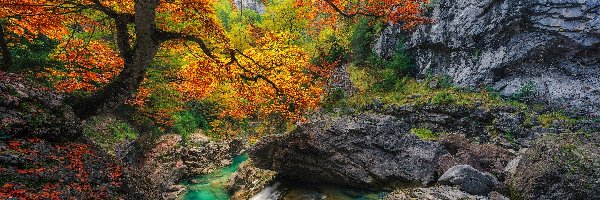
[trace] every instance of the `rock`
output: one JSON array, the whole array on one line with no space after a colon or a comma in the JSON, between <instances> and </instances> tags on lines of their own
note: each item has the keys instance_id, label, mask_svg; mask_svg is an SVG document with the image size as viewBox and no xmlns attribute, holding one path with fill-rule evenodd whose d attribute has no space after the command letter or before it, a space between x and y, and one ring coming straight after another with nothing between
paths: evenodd
<instances>
[{"instance_id":1,"label":"rock","mask_svg":"<svg viewBox=\"0 0 600 200\"><path fill-rule=\"evenodd\" d=\"M590 0L440 0L435 2L430 16L436 23L420 26L409 37L406 47L415 57L421 76L430 73L448 75L457 85L467 87L492 86L506 96L522 96L529 100L539 99L578 114L600 116L600 78L600 38L600 1ZM390 31L385 28L379 41L386 41L401 32L399 28L390 27ZM395 42L382 42L384 50L395 49Z\"/></svg>"},{"instance_id":2,"label":"rock","mask_svg":"<svg viewBox=\"0 0 600 200\"><path fill-rule=\"evenodd\" d=\"M515 156L509 150L492 144L478 144L470 143L468 139L463 135L459 134L449 134L451 135L444 136L438 139L438 142L446 148L449 153L441 157L437 169L438 174L442 174L452 167L458 165L469 165L478 170L489 172L503 180L503 178L505 167L511 160Z\"/></svg>"},{"instance_id":3,"label":"rock","mask_svg":"<svg viewBox=\"0 0 600 200\"><path fill-rule=\"evenodd\" d=\"M255 11L260 14L264 13L265 11L265 6L263 2L264 1L256 0L234 0L233 2L237 9L242 10L249 9Z\"/></svg>"},{"instance_id":4,"label":"rock","mask_svg":"<svg viewBox=\"0 0 600 200\"><path fill-rule=\"evenodd\" d=\"M522 154L527 151L527 148L522 148L524 149L519 150L519 155L510 161L503 170L504 176L509 177L515 174L518 166L523 157Z\"/></svg>"},{"instance_id":5,"label":"rock","mask_svg":"<svg viewBox=\"0 0 600 200\"><path fill-rule=\"evenodd\" d=\"M359 90L355 87L350 78L350 75L348 69L349 64L344 64L334 68L329 79L328 84L331 88L329 92L335 92L332 90L338 90L343 91L345 96L351 96L357 92Z\"/></svg>"},{"instance_id":6,"label":"rock","mask_svg":"<svg viewBox=\"0 0 600 200\"><path fill-rule=\"evenodd\" d=\"M82 130L82 123L75 115L72 108L64 102L65 97L54 90L32 82L24 78L17 75L0 72L0 138L13 137L36 137L52 141L75 141L80 138Z\"/></svg>"},{"instance_id":7,"label":"rock","mask_svg":"<svg viewBox=\"0 0 600 200\"><path fill-rule=\"evenodd\" d=\"M590 133L586 134L570 134L548 135L535 141L533 146L524 153L521 160L516 168L515 173L506 182L511 188L516 197L520 199L590 199L600 199L600 133Z\"/></svg>"},{"instance_id":8,"label":"rock","mask_svg":"<svg viewBox=\"0 0 600 200\"><path fill-rule=\"evenodd\" d=\"M484 196L480 196L472 195L462 191L455 187L447 186L444 185L435 187L427 188L416 188L400 190L396 190L384 197L384 200L403 200L416 199L439 200L453 200L457 199L480 200L487 200L488 198Z\"/></svg>"},{"instance_id":9,"label":"rock","mask_svg":"<svg viewBox=\"0 0 600 200\"><path fill-rule=\"evenodd\" d=\"M286 135L273 136L264 138L251 149L250 156L257 167L275 171L281 176L294 180L313 183L330 183L365 188L387 187L396 184L426 184L434 181L437 162L440 156L447 152L440 145L434 142L420 140L415 136L409 133L409 126L392 116L379 114L358 114L338 117L324 116L313 118L310 122L301 125L294 131Z\"/></svg>"},{"instance_id":10,"label":"rock","mask_svg":"<svg viewBox=\"0 0 600 200\"><path fill-rule=\"evenodd\" d=\"M276 174L274 171L259 169L253 166L252 161L248 160L241 164L237 171L230 177L228 182L227 187L231 194L233 194L230 199L235 200L244 200L249 199L259 193L273 182Z\"/></svg>"},{"instance_id":11,"label":"rock","mask_svg":"<svg viewBox=\"0 0 600 200\"><path fill-rule=\"evenodd\" d=\"M183 185L173 185L167 189L166 193L163 193L163 199L168 200L176 200L180 198L178 198L186 189L187 188Z\"/></svg>"},{"instance_id":12,"label":"rock","mask_svg":"<svg viewBox=\"0 0 600 200\"><path fill-rule=\"evenodd\" d=\"M182 144L182 139L180 135L172 134L161 135L156 141L156 144L149 150L144 153L144 159L139 164L130 166L127 170L126 188L128 199L162 199L173 195L173 189L183 177L185 173L185 167L181 160Z\"/></svg>"},{"instance_id":13,"label":"rock","mask_svg":"<svg viewBox=\"0 0 600 200\"><path fill-rule=\"evenodd\" d=\"M36 138L29 138L25 139L0 139L0 179L2 183L2 189L0 189L0 199L122 199L126 196L123 179L126 175L124 167L112 157L104 154L100 148L94 145L74 141L64 142L48 141Z\"/></svg>"},{"instance_id":14,"label":"rock","mask_svg":"<svg viewBox=\"0 0 600 200\"><path fill-rule=\"evenodd\" d=\"M470 194L479 195L488 195L498 183L497 179L490 174L483 173L472 167L468 165L457 165L447 170L437 181L444 184L456 185L462 190Z\"/></svg>"}]
</instances>

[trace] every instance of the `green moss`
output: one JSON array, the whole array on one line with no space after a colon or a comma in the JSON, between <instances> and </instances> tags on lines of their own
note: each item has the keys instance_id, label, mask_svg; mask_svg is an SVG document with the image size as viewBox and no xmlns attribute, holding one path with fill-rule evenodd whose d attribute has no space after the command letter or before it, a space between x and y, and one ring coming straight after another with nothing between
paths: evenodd
<instances>
[{"instance_id":1,"label":"green moss","mask_svg":"<svg viewBox=\"0 0 600 200\"><path fill-rule=\"evenodd\" d=\"M555 121L558 121L566 123L568 125L573 125L578 120L568 117L570 116L567 116L561 112L551 112L553 113L548 113L542 114L538 116L538 120L542 126L543 127L548 128L552 126Z\"/></svg>"},{"instance_id":2,"label":"green moss","mask_svg":"<svg viewBox=\"0 0 600 200\"><path fill-rule=\"evenodd\" d=\"M410 132L418 137L422 140L433 140L437 138L438 134L435 133L429 129L425 128L412 128L410 131Z\"/></svg>"}]
</instances>

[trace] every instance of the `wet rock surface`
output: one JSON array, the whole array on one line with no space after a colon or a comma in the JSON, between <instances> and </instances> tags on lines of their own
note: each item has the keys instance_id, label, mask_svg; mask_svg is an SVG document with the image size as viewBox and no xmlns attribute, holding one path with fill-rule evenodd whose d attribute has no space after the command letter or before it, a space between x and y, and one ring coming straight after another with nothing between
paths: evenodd
<instances>
[{"instance_id":1,"label":"wet rock surface","mask_svg":"<svg viewBox=\"0 0 600 200\"><path fill-rule=\"evenodd\" d=\"M558 107L562 107L579 114L600 116L600 75L600 12L600 2L592 0L583 1L567 0L439 0L434 3L430 12L435 23L419 27L412 35L408 36L407 47L416 57L416 61L422 76L428 73L445 74L460 86L477 87L483 84L492 86L507 96L522 93L524 88L529 88L533 100L547 102ZM379 40L383 50L393 49L395 42L390 40L394 34L399 35L399 29L392 26L385 30ZM380 51L383 55L392 51Z\"/></svg>"},{"instance_id":2,"label":"wet rock surface","mask_svg":"<svg viewBox=\"0 0 600 200\"><path fill-rule=\"evenodd\" d=\"M513 175L507 180L507 184L511 187L516 196L522 199L600 199L600 133L589 133L585 134L579 133L573 134L549 135L537 140L533 146L523 153L522 158L518 163Z\"/></svg>"},{"instance_id":3,"label":"wet rock surface","mask_svg":"<svg viewBox=\"0 0 600 200\"><path fill-rule=\"evenodd\" d=\"M258 168L274 170L280 175L295 180L317 183L332 183L363 188L368 187L372 188L392 186L396 183L419 185L429 183L435 180L435 169L437 161L446 151L437 142L423 141L408 132L408 126L393 116L377 114L359 114L357 115L337 117L323 116L299 127L291 133L286 135L264 138L251 149L250 156Z\"/></svg>"},{"instance_id":4,"label":"wet rock surface","mask_svg":"<svg viewBox=\"0 0 600 200\"><path fill-rule=\"evenodd\" d=\"M248 160L241 164L239 168L229 179L227 185L227 189L233 194L230 199L235 200L244 200L249 199L253 197L260 192L265 188L275 181L276 172L273 171L260 169L253 166L252 161Z\"/></svg>"}]
</instances>

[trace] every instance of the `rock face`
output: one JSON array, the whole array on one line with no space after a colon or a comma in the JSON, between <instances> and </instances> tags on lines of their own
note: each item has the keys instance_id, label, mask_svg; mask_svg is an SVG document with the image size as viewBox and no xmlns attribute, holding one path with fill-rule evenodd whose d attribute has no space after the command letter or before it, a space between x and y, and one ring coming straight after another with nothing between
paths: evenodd
<instances>
[{"instance_id":1,"label":"rock face","mask_svg":"<svg viewBox=\"0 0 600 200\"><path fill-rule=\"evenodd\" d=\"M481 172L468 165L457 165L447 170L437 181L444 184L457 185L460 189L470 194L479 195L485 195L489 194L498 183L497 179L490 174Z\"/></svg>"},{"instance_id":2,"label":"rock face","mask_svg":"<svg viewBox=\"0 0 600 200\"><path fill-rule=\"evenodd\" d=\"M483 84L493 86L505 95L518 94L528 87L531 94L559 107L565 107L580 114L600 116L600 51L600 1L592 0L438 0L434 5L430 15L436 23L419 27L408 39L406 46L415 56L421 75L431 73L448 75L456 83L462 86L477 87ZM390 38L389 34L382 34L381 41ZM395 43L386 40L382 45ZM393 45L382 49L394 49ZM386 33L397 29L391 28Z\"/></svg>"},{"instance_id":3,"label":"rock face","mask_svg":"<svg viewBox=\"0 0 600 200\"><path fill-rule=\"evenodd\" d=\"M429 188L415 188L411 189L397 190L387 195L383 200L399 200L416 199L439 200L453 200L457 199L466 200L509 200L500 194L493 192L488 195L490 196L482 196L472 195L460 190L456 187L446 186L442 185L442 186L433 187Z\"/></svg>"},{"instance_id":4,"label":"rock face","mask_svg":"<svg viewBox=\"0 0 600 200\"><path fill-rule=\"evenodd\" d=\"M233 194L230 199L235 200L245 200L251 198L260 192L267 187L274 181L276 173L274 171L259 169L253 166L252 161L250 160L241 164L239 168L229 179L227 186L228 190Z\"/></svg>"},{"instance_id":5,"label":"rock face","mask_svg":"<svg viewBox=\"0 0 600 200\"><path fill-rule=\"evenodd\" d=\"M265 6L263 2L259 0L234 0L233 2L237 9L241 10L248 9L253 10L261 14L264 13L265 9Z\"/></svg>"},{"instance_id":6,"label":"rock face","mask_svg":"<svg viewBox=\"0 0 600 200\"><path fill-rule=\"evenodd\" d=\"M490 144L474 144L469 142L469 140L462 135L455 134L451 134L438 139L438 141L442 146L450 152L441 157L438 166L438 174L442 174L451 168L457 165L468 165L478 170L492 173L495 176L503 180L505 166L508 166L514 156L508 149L503 148Z\"/></svg>"},{"instance_id":7,"label":"rock face","mask_svg":"<svg viewBox=\"0 0 600 200\"><path fill-rule=\"evenodd\" d=\"M71 107L64 104L64 97L50 89L31 82L17 75L0 72L0 137L37 137L53 141L62 140L74 140L81 136L82 123L74 114Z\"/></svg>"},{"instance_id":8,"label":"rock face","mask_svg":"<svg viewBox=\"0 0 600 200\"><path fill-rule=\"evenodd\" d=\"M522 159L518 163L514 175L506 181L512 189L514 194L521 199L593 199L600 199L600 133L591 133L589 134L572 134L550 135L536 141L534 146L530 148L522 155Z\"/></svg>"},{"instance_id":9,"label":"rock face","mask_svg":"<svg viewBox=\"0 0 600 200\"><path fill-rule=\"evenodd\" d=\"M250 156L257 167L276 171L280 175L295 180L316 183L330 183L365 188L386 187L398 184L422 184L434 181L437 159L446 152L438 143L427 141L421 141L415 136L409 133L408 126L393 116L377 114L360 114L338 117L324 116L318 117L299 127L290 134L262 139L250 152Z\"/></svg>"}]
</instances>

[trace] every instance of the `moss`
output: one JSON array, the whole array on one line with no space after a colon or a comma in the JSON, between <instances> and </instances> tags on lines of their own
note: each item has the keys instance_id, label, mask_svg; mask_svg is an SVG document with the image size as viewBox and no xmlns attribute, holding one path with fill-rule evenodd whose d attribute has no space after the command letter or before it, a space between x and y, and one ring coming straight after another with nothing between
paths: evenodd
<instances>
[{"instance_id":1,"label":"moss","mask_svg":"<svg viewBox=\"0 0 600 200\"><path fill-rule=\"evenodd\" d=\"M561 112L550 112L552 113L547 113L539 115L538 118L539 121L542 126L543 127L547 128L552 127L553 123L556 121L564 122L568 125L573 125L578 120L568 117L570 116L567 116Z\"/></svg>"},{"instance_id":2,"label":"moss","mask_svg":"<svg viewBox=\"0 0 600 200\"><path fill-rule=\"evenodd\" d=\"M429 129L425 128L412 128L410 131L410 132L418 137L422 140L433 140L437 138L438 134L435 133Z\"/></svg>"}]
</instances>

